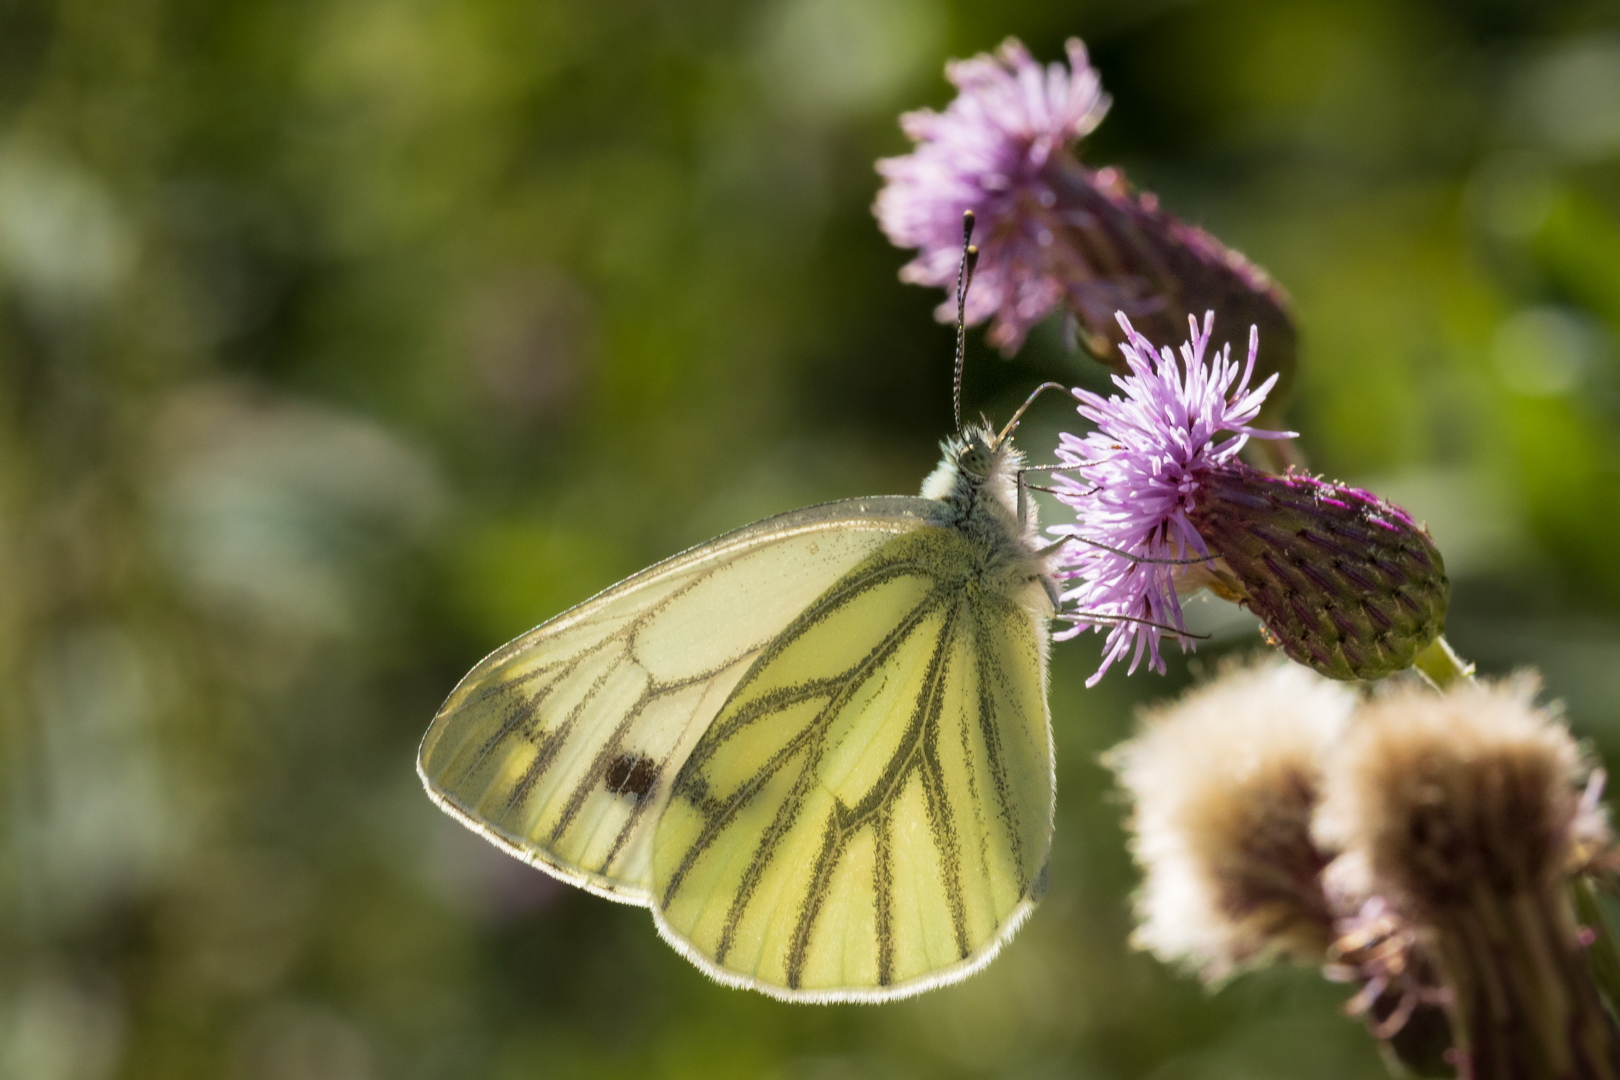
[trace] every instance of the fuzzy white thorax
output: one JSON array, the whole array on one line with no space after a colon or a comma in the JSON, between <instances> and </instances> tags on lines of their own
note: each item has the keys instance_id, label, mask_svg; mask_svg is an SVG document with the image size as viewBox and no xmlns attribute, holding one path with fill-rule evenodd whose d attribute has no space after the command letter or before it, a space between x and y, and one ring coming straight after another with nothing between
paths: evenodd
<instances>
[{"instance_id":1,"label":"fuzzy white thorax","mask_svg":"<svg viewBox=\"0 0 1620 1080\"><path fill-rule=\"evenodd\" d=\"M1025 583L1039 582L1048 602L1058 594L1052 573L1053 556L1042 556L1036 509L1033 500L1025 500L1024 518L1020 522L1017 497L1018 475L1025 459L1008 438L997 440L994 430L988 426L975 425L941 442L943 458L922 485L921 496L945 503L955 511L958 531L983 552L982 572L991 578L994 587L1012 596L1022 596ZM983 463L982 475L975 472L967 462Z\"/></svg>"}]
</instances>

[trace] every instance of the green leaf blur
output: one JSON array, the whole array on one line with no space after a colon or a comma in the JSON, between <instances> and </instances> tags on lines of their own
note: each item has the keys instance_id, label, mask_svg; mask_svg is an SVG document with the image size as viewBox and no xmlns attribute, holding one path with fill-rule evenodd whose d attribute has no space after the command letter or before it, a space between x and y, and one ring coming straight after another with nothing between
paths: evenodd
<instances>
[{"instance_id":1,"label":"green leaf blur","mask_svg":"<svg viewBox=\"0 0 1620 1080\"><path fill-rule=\"evenodd\" d=\"M951 337L871 220L875 158L905 151L897 112L949 99L941 64L1018 35L1044 60L1081 35L1117 103L1082 157L1111 164L1267 268L1296 298L1303 342L1294 423L1316 468L1400 502L1430 526L1456 583L1447 636L1490 673L1534 663L1600 751L1620 751L1620 22L1598 0L1235 0L1195 3L914 0L133 0L21 0L0 7L0 971L0 1080L682 1077L1372 1078L1387 1075L1368 1038L1336 1011L1346 994L1307 971L1250 974L1213 995L1129 948L1131 868L1099 753L1129 731L1133 704L1174 693L1220 651L1254 646L1253 624L1195 604L1219 640L1164 678L1116 673L1087 693L1097 638L1057 645L1052 666L1060 813L1050 895L1002 958L970 982L890 1006L791 1007L711 984L658 940L646 912L599 901L510 860L435 810L412 771L416 742L454 680L495 645L646 564L752 519L828 498L915 491L949 425ZM1100 386L1103 372L1045 326L1011 363L970 342L965 407L1002 419L1043 378ZM1045 399L1019 438L1040 459L1073 414Z\"/></svg>"}]
</instances>

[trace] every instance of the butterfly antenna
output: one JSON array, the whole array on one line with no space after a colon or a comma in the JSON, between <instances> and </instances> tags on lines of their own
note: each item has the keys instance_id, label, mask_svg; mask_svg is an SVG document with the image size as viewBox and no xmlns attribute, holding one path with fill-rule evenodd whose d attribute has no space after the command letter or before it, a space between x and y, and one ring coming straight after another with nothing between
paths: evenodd
<instances>
[{"instance_id":1,"label":"butterfly antenna","mask_svg":"<svg viewBox=\"0 0 1620 1080\"><path fill-rule=\"evenodd\" d=\"M953 415L956 431L961 432L961 395L965 354L965 301L978 255L978 248L970 242L975 224L975 216L972 210L965 210L963 216L963 255L959 270L957 289L957 332L953 389Z\"/></svg>"},{"instance_id":2,"label":"butterfly antenna","mask_svg":"<svg viewBox=\"0 0 1620 1080\"><path fill-rule=\"evenodd\" d=\"M1047 382L1038 386L1019 407L1011 418L996 437L997 445L1006 440L1016 429L1024 414L1041 394L1050 389L1067 390L1062 384L1054 382Z\"/></svg>"}]
</instances>

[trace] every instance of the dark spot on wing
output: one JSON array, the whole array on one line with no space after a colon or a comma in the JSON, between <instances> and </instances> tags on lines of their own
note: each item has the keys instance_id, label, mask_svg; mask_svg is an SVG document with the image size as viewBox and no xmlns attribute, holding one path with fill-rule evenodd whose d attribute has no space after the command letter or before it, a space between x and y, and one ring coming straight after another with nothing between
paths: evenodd
<instances>
[{"instance_id":1,"label":"dark spot on wing","mask_svg":"<svg viewBox=\"0 0 1620 1080\"><path fill-rule=\"evenodd\" d=\"M652 789L658 778L657 764L650 756L625 753L617 756L610 763L604 775L604 781L609 792L630 797L638 803L645 798Z\"/></svg>"},{"instance_id":2,"label":"dark spot on wing","mask_svg":"<svg viewBox=\"0 0 1620 1080\"><path fill-rule=\"evenodd\" d=\"M1043 899L1049 888L1050 863L1049 859L1042 866L1035 879L1030 886L1029 893L1030 900L1038 902Z\"/></svg>"}]
</instances>

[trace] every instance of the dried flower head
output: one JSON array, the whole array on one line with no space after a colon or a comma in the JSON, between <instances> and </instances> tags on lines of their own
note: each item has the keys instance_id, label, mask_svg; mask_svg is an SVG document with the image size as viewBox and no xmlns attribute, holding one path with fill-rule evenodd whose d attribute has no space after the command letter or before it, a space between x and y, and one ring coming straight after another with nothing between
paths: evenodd
<instances>
[{"instance_id":1,"label":"dried flower head","mask_svg":"<svg viewBox=\"0 0 1620 1080\"><path fill-rule=\"evenodd\" d=\"M1320 962L1333 938L1333 921L1319 876L1328 859L1311 840L1310 820L1320 792L1323 755L1340 734L1357 698L1352 690L1273 657L1247 666L1228 668L1214 681L1144 715L1140 734L1112 750L1106 758L1132 799L1132 850L1146 878L1137 898L1139 924L1134 941L1165 960L1184 963L1210 980L1221 979L1243 964L1285 955Z\"/></svg>"},{"instance_id":2,"label":"dried flower head","mask_svg":"<svg viewBox=\"0 0 1620 1080\"><path fill-rule=\"evenodd\" d=\"M1590 765L1554 711L1532 704L1538 683L1528 676L1492 685L1460 684L1442 696L1418 685L1397 690L1363 708L1338 752L1317 824L1318 840L1361 861L1369 888L1416 917L1433 918L1446 909L1469 903L1481 888L1503 895L1532 890L1574 869L1578 839L1607 827L1592 819L1602 808L1583 797Z\"/></svg>"},{"instance_id":3,"label":"dried flower head","mask_svg":"<svg viewBox=\"0 0 1620 1080\"><path fill-rule=\"evenodd\" d=\"M1536 680L1523 677L1494 685L1455 683L1442 696L1418 685L1395 691L1358 712L1333 760L1314 831L1319 843L1344 852L1326 876L1380 898L1410 931L1410 940L1433 965L1454 1045L1451 1062L1460 1077L1610 1077L1620 1074L1620 1034L1603 1006L1584 953L1588 940L1574 921L1568 880L1608 835L1585 757L1552 710L1535 707Z\"/></svg>"}]
</instances>

